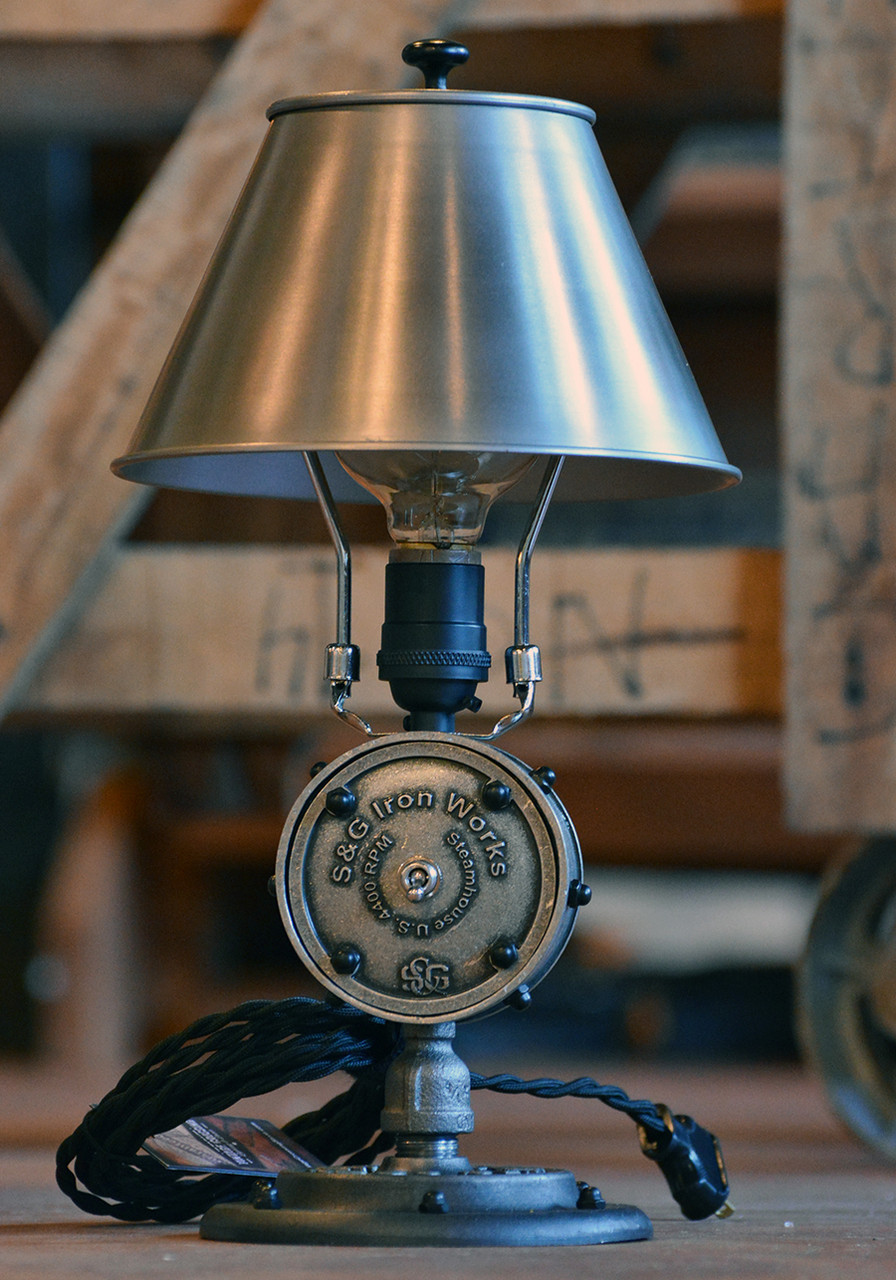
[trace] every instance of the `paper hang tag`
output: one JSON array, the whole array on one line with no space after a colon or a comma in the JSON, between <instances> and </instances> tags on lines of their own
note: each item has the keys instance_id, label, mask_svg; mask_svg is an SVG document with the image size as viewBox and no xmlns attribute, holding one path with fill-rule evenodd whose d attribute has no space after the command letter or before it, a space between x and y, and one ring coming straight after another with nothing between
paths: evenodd
<instances>
[{"instance_id":1,"label":"paper hang tag","mask_svg":"<svg viewBox=\"0 0 896 1280\"><path fill-rule=\"evenodd\" d=\"M189 1120L169 1131L154 1135L146 1140L143 1148L168 1169L202 1173L221 1173L273 1177L284 1171L307 1170L322 1166L322 1162L290 1138L269 1121L229 1116L201 1116Z\"/></svg>"}]
</instances>

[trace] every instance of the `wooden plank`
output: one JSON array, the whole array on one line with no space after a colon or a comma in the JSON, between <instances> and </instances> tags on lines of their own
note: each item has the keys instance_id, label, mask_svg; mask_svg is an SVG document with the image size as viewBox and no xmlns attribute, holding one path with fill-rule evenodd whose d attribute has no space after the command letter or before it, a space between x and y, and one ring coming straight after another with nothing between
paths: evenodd
<instances>
[{"instance_id":1,"label":"wooden plank","mask_svg":"<svg viewBox=\"0 0 896 1280\"><path fill-rule=\"evenodd\" d=\"M5 0L0 15L0 38L93 39L158 38L236 34L242 30L260 7L261 0L119 0L112 6L105 0ZM546 0L480 0L458 14L455 24L473 27L539 26L608 21L624 23L774 15L782 12L784 0Z\"/></svg>"},{"instance_id":2,"label":"wooden plank","mask_svg":"<svg viewBox=\"0 0 896 1280\"><path fill-rule=\"evenodd\" d=\"M520 758L538 764L547 761L557 774L557 789L574 822L586 861L596 865L710 869L821 870L842 850L842 837L794 833L785 827L781 789L781 727L776 719L749 719L615 718L560 720L537 715L507 739L507 748Z\"/></svg>"},{"instance_id":3,"label":"wooden plank","mask_svg":"<svg viewBox=\"0 0 896 1280\"><path fill-rule=\"evenodd\" d=\"M528 1034L508 1017L513 1032L471 1028L466 1051L474 1068L571 1079L577 1074L607 1076L635 1098L666 1099L673 1110L691 1114L718 1135L731 1173L734 1217L690 1223L680 1214L658 1169L643 1158L631 1119L594 1101L571 1098L538 1100L478 1090L472 1095L477 1128L461 1140L461 1151L475 1164L563 1168L601 1188L608 1200L640 1205L654 1222L653 1241L601 1247L482 1249L295 1248L200 1242L197 1224L122 1223L86 1215L61 1196L54 1182L52 1150L111 1081L47 1077L30 1067L28 1079L8 1067L1 1078L4 1138L0 1175L4 1206L4 1266L8 1277L42 1276L46 1280L142 1280L156 1273L188 1278L291 1280L312 1273L328 1280L454 1280L461 1274L484 1280L558 1280L597 1275L609 1280L751 1277L762 1280L837 1280L849 1273L866 1280L891 1280L896 1242L892 1167L861 1149L830 1113L821 1083L809 1069L795 1064L711 1062L703 1035L686 1066L644 1049L632 1061L610 1062L600 1036L617 988L595 975L593 1005L562 1023L563 1006L573 1006L573 993L563 992L552 1022L539 1021L539 1001L551 999L536 989ZM321 1105L346 1086L339 1077L285 1088L242 1104L248 1115L268 1117L278 1124ZM664 1007L665 988L644 983L655 1025L680 1009L675 997ZM636 996L625 1011L634 1032ZM731 1017L739 989L731 987Z\"/></svg>"},{"instance_id":4,"label":"wooden plank","mask_svg":"<svg viewBox=\"0 0 896 1280\"><path fill-rule=\"evenodd\" d=\"M146 984L133 942L140 929L139 904L134 881L138 817L145 802L144 788L136 775L119 771L108 774L75 806L60 837L42 904L39 954L51 958L63 979L63 991L43 1009L40 1050L48 1064L56 1064L76 1073L105 1073L112 1079L138 1055L143 1027L142 1003Z\"/></svg>"},{"instance_id":5,"label":"wooden plank","mask_svg":"<svg viewBox=\"0 0 896 1280\"><path fill-rule=\"evenodd\" d=\"M323 650L333 638L335 612L333 555L329 548L141 548L120 552L104 585L19 704L29 711L88 714L123 712L193 713L237 719L322 713L329 703L323 676ZM542 645L546 678L538 696L542 712L557 714L666 715L775 714L779 707L777 556L770 552L722 549L705 551L542 551L533 565L532 637ZM395 715L387 687L376 678L375 662L382 614L383 552L362 547L354 558L354 637L364 654L363 681L354 690L353 705L362 715ZM480 720L511 709L501 655L512 639L512 551L487 551L487 624L495 664Z\"/></svg>"},{"instance_id":6,"label":"wooden plank","mask_svg":"<svg viewBox=\"0 0 896 1280\"><path fill-rule=\"evenodd\" d=\"M610 9L584 26L577 22L574 5L562 22L552 9L508 28L477 20L490 14L490 6L455 33L471 46L472 61L451 76L454 88L490 88L565 97L589 103L601 118L630 111L641 117L662 111L674 133L673 116L703 114L708 100L723 103L725 116L775 114L779 100L780 23L773 15L746 22L724 20L637 25L638 6L624 9L624 24ZM15 135L77 134L102 138L173 137L227 54L229 38L191 34L159 37L148 35L101 39L86 37L0 39L0 117L4 130ZM638 161L647 178L667 145L652 129L649 152ZM405 82L412 83L417 77L408 70Z\"/></svg>"},{"instance_id":7,"label":"wooden plank","mask_svg":"<svg viewBox=\"0 0 896 1280\"><path fill-rule=\"evenodd\" d=\"M885 3L851 0L835 6L795 0L791 7L787 109L789 180L786 200L785 395L788 586L787 607L788 694L787 780L791 821L804 830L896 830L896 403L893 356L896 297L896 169L893 164L896 111L896 8Z\"/></svg>"},{"instance_id":8,"label":"wooden plank","mask_svg":"<svg viewBox=\"0 0 896 1280\"><path fill-rule=\"evenodd\" d=\"M745 295L773 298L779 283L781 191L781 167L775 149L750 126L708 139L687 137L674 149L641 202L636 231L658 289L667 302L678 295L692 299L697 295L731 298Z\"/></svg>"},{"instance_id":9,"label":"wooden plank","mask_svg":"<svg viewBox=\"0 0 896 1280\"><path fill-rule=\"evenodd\" d=\"M0 38L93 39L165 38L182 36L235 35L244 29L263 5L263 0L117 0L114 5L107 0L4 0L0 15Z\"/></svg>"},{"instance_id":10,"label":"wooden plank","mask_svg":"<svg viewBox=\"0 0 896 1280\"><path fill-rule=\"evenodd\" d=\"M223 39L207 38L96 40L0 39L0 119L5 134L17 138L57 136L135 139L147 137L155 141L175 136L219 69L227 52Z\"/></svg>"},{"instance_id":11,"label":"wooden plank","mask_svg":"<svg viewBox=\"0 0 896 1280\"><path fill-rule=\"evenodd\" d=\"M784 0L546 0L479 0L477 7L462 20L465 26L480 28L502 28L571 25L586 25L598 21L624 24L731 19L778 15L783 11Z\"/></svg>"},{"instance_id":12,"label":"wooden plank","mask_svg":"<svg viewBox=\"0 0 896 1280\"><path fill-rule=\"evenodd\" d=\"M328 0L271 0L236 48L104 260L47 347L2 420L3 467L0 471L0 523L5 547L0 569L0 711L35 669L79 604L79 585L105 570L105 551L139 510L146 495L110 477L107 461L126 448L140 412L264 134L266 104L283 94L345 87L384 89L399 83L403 70L395 51L422 29L438 30L447 6L443 0L341 0L336 21Z\"/></svg>"}]
</instances>

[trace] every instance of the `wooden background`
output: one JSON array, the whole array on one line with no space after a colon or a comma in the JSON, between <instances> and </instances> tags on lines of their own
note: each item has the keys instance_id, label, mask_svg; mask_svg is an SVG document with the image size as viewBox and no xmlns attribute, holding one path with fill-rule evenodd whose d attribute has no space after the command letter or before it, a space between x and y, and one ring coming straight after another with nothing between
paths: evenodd
<instances>
[{"instance_id":1,"label":"wooden background","mask_svg":"<svg viewBox=\"0 0 896 1280\"><path fill-rule=\"evenodd\" d=\"M837 4L793 0L790 10L787 116L787 198L784 353L787 526L787 779L791 820L801 829L895 830L896 824L896 388L894 383L896 272L896 8L883 0L845 0Z\"/></svg>"},{"instance_id":2,"label":"wooden background","mask_svg":"<svg viewBox=\"0 0 896 1280\"><path fill-rule=\"evenodd\" d=\"M321 2L193 0L175 5L133 0L110 9L99 1L7 0L0 21L3 56L52 46L122 48L133 42L241 36L137 208L3 417L0 519L5 548L0 573L0 699L7 710L163 704L183 707L212 698L211 682L166 674L145 601L158 589L158 613L179 618L168 639L187 655L202 647L191 636L206 614L219 632L227 683L239 708L269 706L254 676L272 602L288 577L294 586L311 571L297 560L227 560L237 582L262 581L239 631L220 626L225 588L212 584L206 605L189 588L200 562L122 550L121 536L138 517L147 496L115 481L98 462L124 450L157 370L259 143L267 102L282 94L345 87L384 89L397 84L394 50L422 30L577 24L748 18L782 12L771 0L558 0L550 5L508 0L449 5L439 0L345 0L337 7ZM786 502L785 653L788 814L797 828L819 831L896 830L896 596L893 515L894 182L896 9L885 0L790 0L786 7L784 334L781 348ZM719 562L669 560L666 600L652 594L659 562L594 559L593 587L571 589L551 604L539 640L560 662L543 701L555 710L778 715L779 659L773 648L778 571L762 553L719 553ZM580 635L580 653L565 653L551 638L559 610ZM751 610L745 631L730 612L737 595ZM225 561L204 562L211 583L220 583ZM301 676L311 705L319 705L320 685ZM682 630L715 640L661 642ZM769 584L761 610L753 616L758 582ZM280 664L298 661L284 643L276 650ZM278 676L290 700L298 679ZM491 643L503 646L499 615ZM371 706L382 695L369 679ZM252 641L240 662L238 642Z\"/></svg>"}]
</instances>

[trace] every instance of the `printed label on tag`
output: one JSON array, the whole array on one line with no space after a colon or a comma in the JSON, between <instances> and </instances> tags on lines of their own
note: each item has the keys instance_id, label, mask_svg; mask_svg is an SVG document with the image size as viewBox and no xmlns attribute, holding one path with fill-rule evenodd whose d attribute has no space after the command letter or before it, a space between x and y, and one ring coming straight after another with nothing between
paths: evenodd
<instances>
[{"instance_id":1,"label":"printed label on tag","mask_svg":"<svg viewBox=\"0 0 896 1280\"><path fill-rule=\"evenodd\" d=\"M282 1171L306 1170L321 1166L322 1162L295 1142L270 1122L233 1116L207 1116L190 1119L172 1130L152 1136L144 1144L144 1149L167 1168L187 1170L198 1173L221 1173L272 1176Z\"/></svg>"}]
</instances>

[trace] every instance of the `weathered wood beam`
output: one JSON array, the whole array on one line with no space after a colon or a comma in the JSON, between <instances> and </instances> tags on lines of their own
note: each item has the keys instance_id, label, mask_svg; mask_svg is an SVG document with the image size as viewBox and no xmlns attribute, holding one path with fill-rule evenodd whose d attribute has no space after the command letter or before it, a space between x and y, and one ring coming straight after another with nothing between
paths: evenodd
<instances>
[{"instance_id":1,"label":"weathered wood beam","mask_svg":"<svg viewBox=\"0 0 896 1280\"><path fill-rule=\"evenodd\" d=\"M110 139L169 138L177 134L223 62L228 42L210 37L54 40L42 38L5 40L0 37L0 131L18 140L31 136Z\"/></svg>"},{"instance_id":2,"label":"weathered wood beam","mask_svg":"<svg viewBox=\"0 0 896 1280\"><path fill-rule=\"evenodd\" d=\"M896 8L882 0L843 0L838 5L791 0L788 44L786 242L784 361L787 497L787 780L790 820L802 830L896 831L896 382L894 378L894 316L896 312Z\"/></svg>"},{"instance_id":3,"label":"weathered wood beam","mask_svg":"<svg viewBox=\"0 0 896 1280\"><path fill-rule=\"evenodd\" d=\"M559 25L588 25L593 22L624 24L731 19L777 15L781 13L785 0L541 0L478 0L476 6L463 21L465 26L472 28L492 28L533 27Z\"/></svg>"},{"instance_id":4,"label":"weathered wood beam","mask_svg":"<svg viewBox=\"0 0 896 1280\"><path fill-rule=\"evenodd\" d=\"M499 26L481 20L492 12L490 3L484 8L455 7L455 16L471 13L475 21L461 23L454 32L472 46L472 62L452 75L454 88L498 88L578 99L594 107L601 118L607 112L657 113L671 120L678 111L702 111L708 101L717 103L722 114L755 113L776 111L780 24L773 15L749 15L758 21L657 22L648 33L634 22L638 4L624 7L625 24L606 8L585 27L575 21L576 6L564 10L570 21L558 21L556 8L541 9L522 25ZM170 35L0 39L0 131L16 136L59 134L101 138L174 137L224 59L233 39L230 35L188 34Z\"/></svg>"},{"instance_id":5,"label":"weathered wood beam","mask_svg":"<svg viewBox=\"0 0 896 1280\"><path fill-rule=\"evenodd\" d=\"M263 0L117 0L113 5L107 0L4 0L0 13L0 38L64 40L69 39L163 39L189 36L236 35L243 31L263 5Z\"/></svg>"},{"instance_id":6,"label":"weathered wood beam","mask_svg":"<svg viewBox=\"0 0 896 1280\"><path fill-rule=\"evenodd\" d=\"M88 581L104 571L104 556L140 509L146 495L110 476L107 462L126 448L150 389L265 133L265 106L278 96L344 87L383 89L399 84L403 70L395 51L422 30L437 31L450 7L441 0L342 0L336 10L328 0L270 0L237 46L99 268L46 348L0 423L0 529L4 538L0 571L0 711L14 701L81 606Z\"/></svg>"},{"instance_id":7,"label":"weathered wood beam","mask_svg":"<svg viewBox=\"0 0 896 1280\"><path fill-rule=\"evenodd\" d=\"M241 32L261 6L262 0L119 0L112 6L105 0L5 0L0 13L0 38L93 39L164 38L189 36L232 35ZM455 22L472 28L558 25L599 21L627 23L773 15L782 12L785 0L473 0L464 8L457 6Z\"/></svg>"},{"instance_id":8,"label":"weathered wood beam","mask_svg":"<svg viewBox=\"0 0 896 1280\"><path fill-rule=\"evenodd\" d=\"M0 564L0 711L14 704L106 568L119 532L137 516L146 495L109 477L107 460L125 449L150 388L264 133L264 106L280 95L345 87L381 89L403 82L404 72L395 53L408 38L489 12L489 3L450 6L443 0L344 0L336 9L326 0L271 0L247 31L64 324L58 330L2 420L3 466L0 470L0 520L5 552ZM585 7L559 3L550 10L552 19L585 13ZM175 5L152 5L152 13L171 15ZM611 6L592 4L588 13L609 15Z\"/></svg>"},{"instance_id":9,"label":"weathered wood beam","mask_svg":"<svg viewBox=\"0 0 896 1280\"><path fill-rule=\"evenodd\" d=\"M105 583L35 680L21 704L26 711L100 715L119 712L186 713L241 719L326 712L329 694L323 679L323 655L335 627L335 575L332 551L327 546L286 549L135 546L118 551ZM545 549L533 563L532 636L543 648L545 677L538 699L541 711L551 714L775 715L779 710L778 557L774 552L736 550L601 551ZM367 547L356 553L354 569L354 638L364 654L363 676L352 703L361 714L396 714L387 687L377 679L374 658L379 645L385 550ZM486 550L487 624L495 662L480 721L512 707L499 656L513 637L513 551Z\"/></svg>"},{"instance_id":10,"label":"weathered wood beam","mask_svg":"<svg viewBox=\"0 0 896 1280\"><path fill-rule=\"evenodd\" d=\"M781 168L776 150L749 130L732 129L728 136L705 141L685 139L672 152L642 202L636 229L653 277L663 298L706 296L733 298L747 296L774 298L779 284L781 188Z\"/></svg>"}]
</instances>

